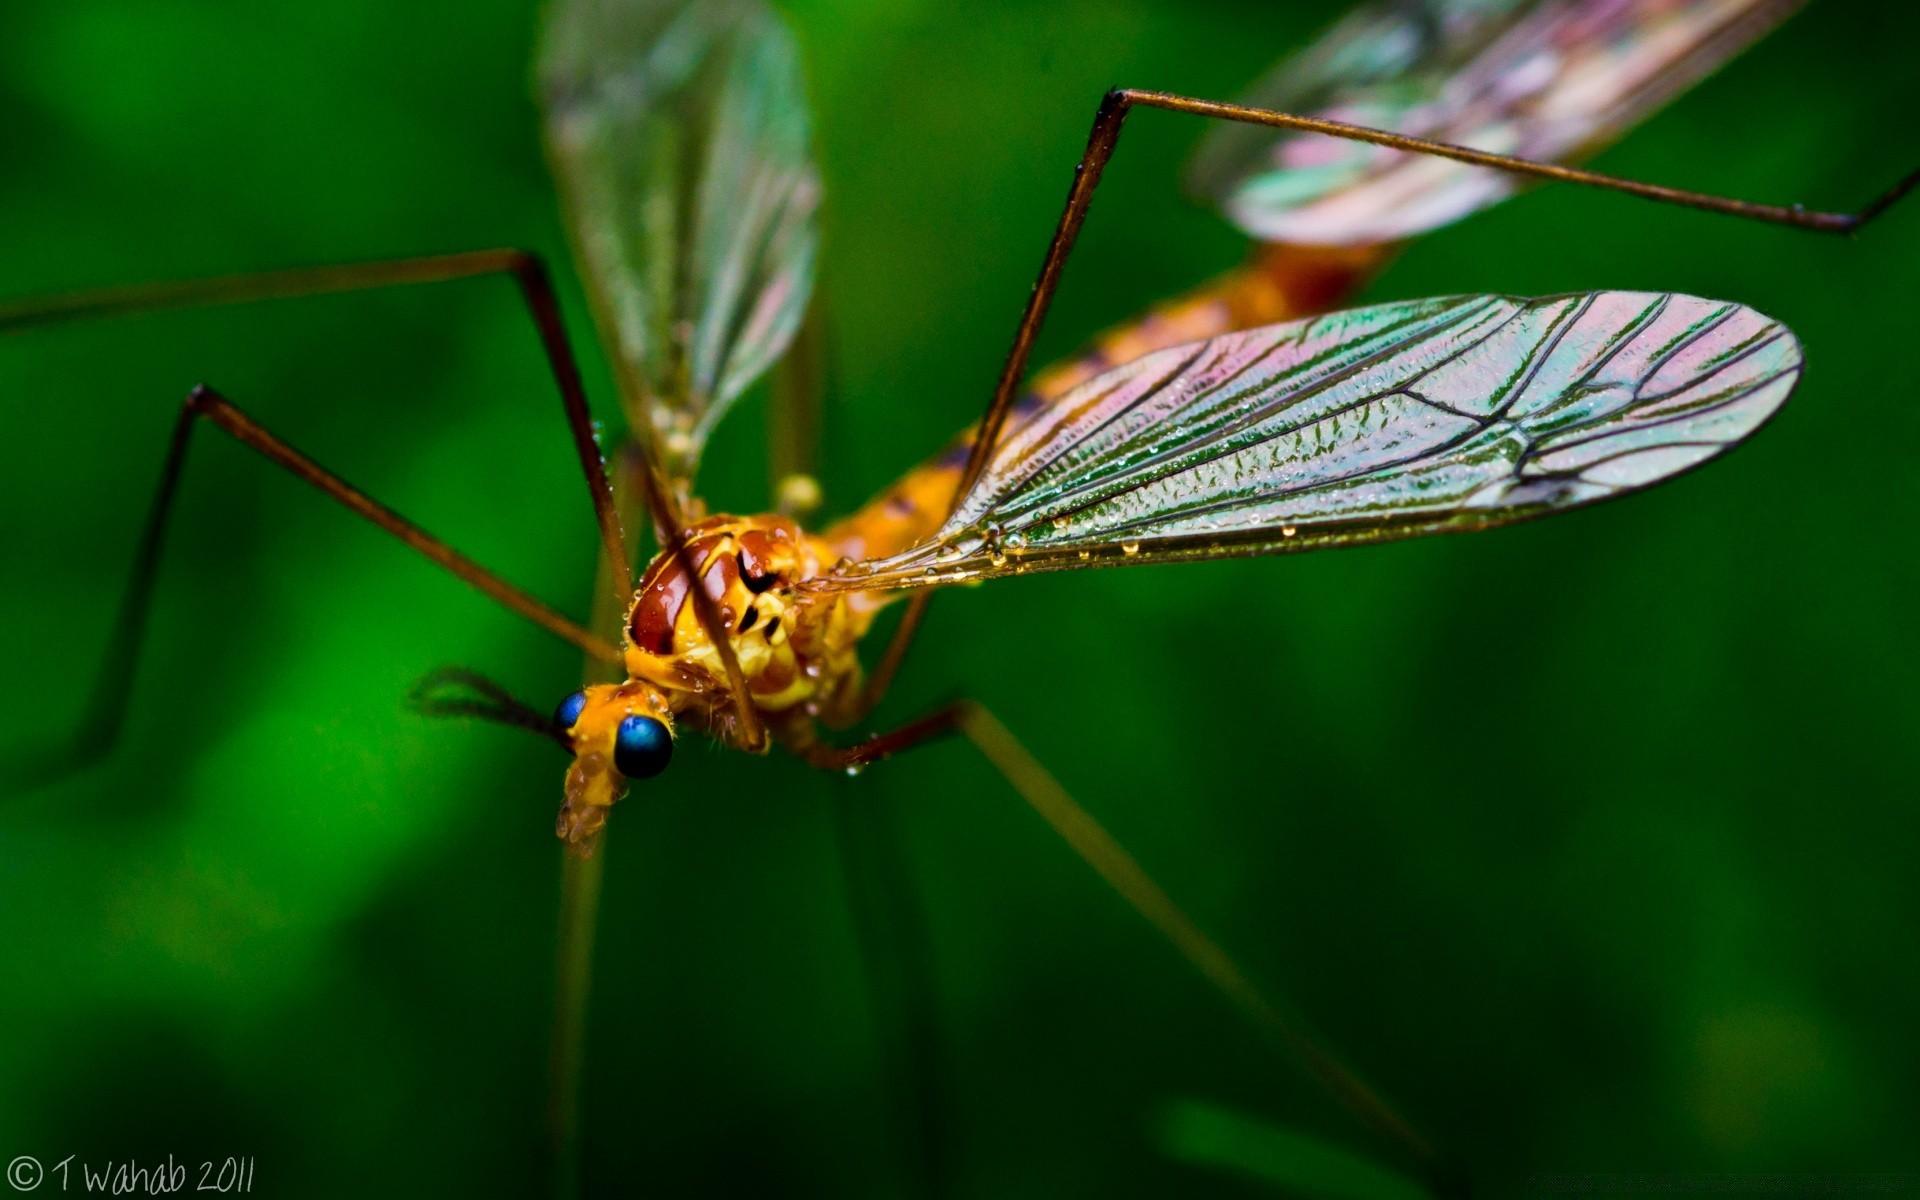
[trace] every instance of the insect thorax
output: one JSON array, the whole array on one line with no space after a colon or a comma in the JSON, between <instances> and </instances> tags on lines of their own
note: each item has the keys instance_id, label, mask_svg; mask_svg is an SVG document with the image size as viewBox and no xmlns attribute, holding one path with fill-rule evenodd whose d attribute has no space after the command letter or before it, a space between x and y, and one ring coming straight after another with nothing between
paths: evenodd
<instances>
[{"instance_id":1,"label":"insect thorax","mask_svg":"<svg viewBox=\"0 0 1920 1200\"><path fill-rule=\"evenodd\" d=\"M832 715L858 692L860 669L855 647L868 622L842 599L800 591L797 585L825 571L837 556L828 544L803 533L792 520L774 515L709 517L689 528L685 548L715 606L758 710L772 716ZM664 689L674 710L726 740L733 724L725 668L691 600L687 576L676 556L663 551L647 568L636 590L625 629L627 674Z\"/></svg>"}]
</instances>

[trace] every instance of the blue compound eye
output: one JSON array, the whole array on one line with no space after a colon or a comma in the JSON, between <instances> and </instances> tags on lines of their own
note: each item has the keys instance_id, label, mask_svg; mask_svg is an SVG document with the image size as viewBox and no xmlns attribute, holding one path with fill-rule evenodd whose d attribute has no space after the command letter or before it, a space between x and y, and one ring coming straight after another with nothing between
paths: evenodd
<instances>
[{"instance_id":1,"label":"blue compound eye","mask_svg":"<svg viewBox=\"0 0 1920 1200\"><path fill-rule=\"evenodd\" d=\"M670 762L673 751L673 739L665 724L652 717L630 715L623 719L616 732L614 751L614 763L617 770L629 780L650 778L664 771Z\"/></svg>"},{"instance_id":2,"label":"blue compound eye","mask_svg":"<svg viewBox=\"0 0 1920 1200\"><path fill-rule=\"evenodd\" d=\"M578 691L565 698L556 708L553 715L554 722L563 731L570 731L577 722L587 702L585 691Z\"/></svg>"}]
</instances>

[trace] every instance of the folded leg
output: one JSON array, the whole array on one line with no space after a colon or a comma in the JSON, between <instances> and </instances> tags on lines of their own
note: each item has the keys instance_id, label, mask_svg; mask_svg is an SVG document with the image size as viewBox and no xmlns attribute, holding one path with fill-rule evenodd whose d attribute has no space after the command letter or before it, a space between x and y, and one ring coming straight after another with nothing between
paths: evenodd
<instances>
[{"instance_id":1,"label":"folded leg","mask_svg":"<svg viewBox=\"0 0 1920 1200\"><path fill-rule=\"evenodd\" d=\"M295 450L217 393L203 386L190 392L172 432L167 458L146 521L123 598L107 642L107 651L80 722L69 744L33 755L10 774L27 786L38 785L107 754L124 723L170 518L193 430L204 419L377 527L510 610L600 659L619 661L618 649L536 598L504 580Z\"/></svg>"}]
</instances>

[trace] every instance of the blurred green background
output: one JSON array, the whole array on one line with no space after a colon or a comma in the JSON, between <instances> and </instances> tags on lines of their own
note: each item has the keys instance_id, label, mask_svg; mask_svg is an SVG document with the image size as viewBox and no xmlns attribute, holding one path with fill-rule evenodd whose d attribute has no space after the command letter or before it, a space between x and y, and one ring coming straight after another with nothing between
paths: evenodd
<instances>
[{"instance_id":1,"label":"blurred green background","mask_svg":"<svg viewBox=\"0 0 1920 1200\"><path fill-rule=\"evenodd\" d=\"M1534 1172L1920 1170L1915 769L1915 406L1910 367L1920 212L1904 211L1852 244L1554 188L1419 242L1367 295L1658 287L1742 300L1792 324L1807 345L1807 382L1782 417L1730 460L1638 499L1487 535L1292 559L1034 578L944 598L886 715L901 719L955 693L983 699L1225 944L1494 1194L1526 1192ZM400 701L415 677L451 661L487 670L544 707L574 686L578 659L216 436L195 448L125 743L93 772L0 808L0 1155L257 1157L258 1194L536 1194L549 1177L544 1110L560 853L549 832L564 762L536 738L411 716ZM845 781L686 746L672 774L626 800L612 822L587 1082L585 1172L599 1192L853 1196L911 1192L914 1115L889 1046L917 1047L947 1195L1272 1195L1266 1183L1168 1154L1160 1131L1195 1099L1364 1152L1367 1135L1246 1027L962 745L945 744ZM11 0L0 8L0 294L514 243L552 255L597 397L611 396L566 259L525 82L536 13L529 3L264 5L206 0ZM484 282L66 329L0 342L0 541L8 743L56 734L77 713L181 396L212 382L317 458L542 596L584 614L595 540L535 340L506 283ZM829 202L824 267L836 368L822 472L834 512L872 493L982 408L1101 90L1118 83L1229 97L1340 7L1219 0L1043 0L978 7L910 0L789 0L808 61ZM1815 6L1599 161L1608 170L1755 198L1850 206L1911 166L1917 16L1906 6ZM1139 114L1072 265L1041 357L1236 262L1243 242L1176 186L1198 124ZM845 832L880 817L911 892L881 912L919 948L928 992L907 1034L868 988L841 863ZM703 483L720 509L765 502L758 403L720 434Z\"/></svg>"}]
</instances>

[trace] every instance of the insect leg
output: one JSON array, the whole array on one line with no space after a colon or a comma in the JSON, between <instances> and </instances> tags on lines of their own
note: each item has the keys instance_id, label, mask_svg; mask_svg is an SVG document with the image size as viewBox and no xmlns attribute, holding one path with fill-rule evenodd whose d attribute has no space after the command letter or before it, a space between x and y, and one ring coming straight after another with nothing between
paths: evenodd
<instances>
[{"instance_id":1,"label":"insect leg","mask_svg":"<svg viewBox=\"0 0 1920 1200\"><path fill-rule=\"evenodd\" d=\"M1812 211L1799 206L1769 205L1640 182L1571 167L1516 158L1345 123L1141 89L1116 89L1103 97L1059 219L986 412L974 429L966 462L948 510L952 511L977 481L1002 431L1028 367L1031 351L1104 170L1113 153L1128 112L1138 106L1361 141L1413 153L1422 153L1526 176L1617 191L1647 199L1816 232L1849 233L1857 231L1920 186L1920 170L1911 173L1852 214ZM863 711L877 703L906 654L933 594L924 590L913 597L862 697Z\"/></svg>"},{"instance_id":2,"label":"insect leg","mask_svg":"<svg viewBox=\"0 0 1920 1200\"><path fill-rule=\"evenodd\" d=\"M618 599L624 604L631 581L631 568L577 364L571 350L549 274L539 256L515 248L489 250L113 288L0 303L0 334L76 321L162 310L216 306L442 282L500 274L512 275L535 324L560 395L606 551L619 579Z\"/></svg>"},{"instance_id":3,"label":"insect leg","mask_svg":"<svg viewBox=\"0 0 1920 1200\"><path fill-rule=\"evenodd\" d=\"M845 716L835 718L834 725L841 728L858 724L866 718L884 697L900 668L926 614L935 589L918 589L909 599L880 659L869 673L854 704Z\"/></svg>"},{"instance_id":4,"label":"insect leg","mask_svg":"<svg viewBox=\"0 0 1920 1200\"><path fill-rule=\"evenodd\" d=\"M651 440L643 432L631 444L633 459L631 473L638 496L651 514L664 553L670 554L687 580L703 579L702 564L695 562L685 540L688 527L683 510L659 465ZM770 734L753 698L732 643L731 633L719 610L718 603L704 587L694 586L689 589L689 599L700 625L721 660L737 724L734 739L739 747L754 752L770 744Z\"/></svg>"},{"instance_id":5,"label":"insect leg","mask_svg":"<svg viewBox=\"0 0 1920 1200\"><path fill-rule=\"evenodd\" d=\"M1353 1072L1262 994L1224 949L1207 935L1099 822L1067 794L1062 786L987 709L971 701L955 702L896 730L843 749L819 745L794 747L811 764L826 770L852 771L949 734L963 735L1052 829L1218 991L1373 1130L1393 1140L1439 1181L1451 1180L1450 1168L1427 1140Z\"/></svg>"},{"instance_id":6,"label":"insect leg","mask_svg":"<svg viewBox=\"0 0 1920 1200\"><path fill-rule=\"evenodd\" d=\"M1661 202L1817 232L1853 233L1920 186L1920 171L1913 172L1854 213L1816 212L1797 206L1767 205L1635 181L1570 167L1515 158L1339 122L1147 90L1117 89L1105 95L1096 113L1086 147L985 416L978 425L953 502L955 508L977 480L1003 428L1038 333L1105 167L1111 158L1128 112L1138 106L1354 140L1414 153L1421 153L1537 178L1603 188Z\"/></svg>"},{"instance_id":7,"label":"insect leg","mask_svg":"<svg viewBox=\"0 0 1920 1200\"><path fill-rule=\"evenodd\" d=\"M85 757L96 757L112 744L122 726L130 700L130 676L138 659L171 512L194 428L202 418L375 525L505 607L600 659L620 661L618 649L537 599L494 574L301 454L211 389L199 385L189 394L173 429L168 452L103 661L71 747L34 764L27 773L35 784L63 774Z\"/></svg>"}]
</instances>

